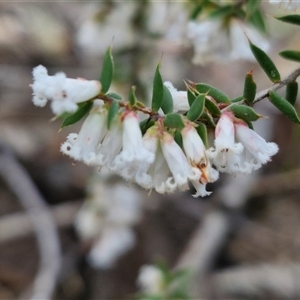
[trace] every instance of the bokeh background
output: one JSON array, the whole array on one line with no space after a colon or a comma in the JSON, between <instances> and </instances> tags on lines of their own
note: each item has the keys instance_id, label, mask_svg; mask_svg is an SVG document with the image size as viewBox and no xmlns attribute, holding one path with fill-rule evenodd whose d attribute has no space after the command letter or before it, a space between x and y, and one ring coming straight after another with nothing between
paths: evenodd
<instances>
[{"instance_id":1,"label":"bokeh background","mask_svg":"<svg viewBox=\"0 0 300 300\"><path fill-rule=\"evenodd\" d=\"M53 116L49 106L42 109L34 106L31 101L32 68L40 64L44 65L51 74L61 71L74 78L98 79L106 49L112 42L116 70L112 90L126 96L132 85L136 85L138 98L146 103L150 98L154 72L163 52L162 73L164 79L170 81L180 90L184 89L184 79L211 84L234 98L242 94L244 75L252 69L260 91L272 85L256 63L239 61L228 64L212 63L202 66L192 64L193 50L186 37L186 20L188 13L179 2L130 1L24 2L0 2L0 139L1 153L6 149L23 166L45 200L58 228L62 252L61 269L52 299L133 299L139 288L136 282L141 266L163 260L172 268L195 267L198 273L191 284L190 293L197 299L269 299L300 298L300 168L299 149L300 129L279 113L265 100L256 106L258 112L269 117L256 122L255 127L267 140L277 142L281 150L262 171L247 177L221 175L220 180L208 187L215 192L210 197L194 199L190 192L164 196L148 192L128 184L112 174L97 175L97 171L80 163L74 164L58 150L70 132L79 132L80 123L60 131L60 120L49 122ZM30 289L40 266L40 251L27 212L2 173L0 180L0 299L30 299ZM133 238L128 251L112 258L99 258L90 251L103 237L103 229L121 225L121 213L107 222L107 217L117 205L115 201L123 203L124 214L129 204L134 206L132 217L126 224ZM276 55L282 49L299 47L299 34L291 27L266 17L270 32L271 56L284 77L298 67ZM78 220L78 212L86 201L93 204L87 210L95 220L85 228ZM100 207L106 212L94 213ZM16 187L22 183L15 181Z\"/></svg>"}]
</instances>

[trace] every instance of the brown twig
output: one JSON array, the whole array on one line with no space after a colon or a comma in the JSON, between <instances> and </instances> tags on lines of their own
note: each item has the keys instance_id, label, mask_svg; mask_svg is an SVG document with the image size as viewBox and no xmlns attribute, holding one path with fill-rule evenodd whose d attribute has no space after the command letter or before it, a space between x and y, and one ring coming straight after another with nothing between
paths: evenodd
<instances>
[{"instance_id":1,"label":"brown twig","mask_svg":"<svg viewBox=\"0 0 300 300\"><path fill-rule=\"evenodd\" d=\"M29 216L37 238L40 254L40 266L32 287L30 299L51 299L53 293L55 289L57 277L60 269L61 254L59 238L56 226L52 216L44 200L37 190L24 168L19 164L13 155L9 150L2 146L0 149L0 174L17 197ZM26 299L29 298L26 292ZM24 299L25 295L20 297Z\"/></svg>"}]
</instances>

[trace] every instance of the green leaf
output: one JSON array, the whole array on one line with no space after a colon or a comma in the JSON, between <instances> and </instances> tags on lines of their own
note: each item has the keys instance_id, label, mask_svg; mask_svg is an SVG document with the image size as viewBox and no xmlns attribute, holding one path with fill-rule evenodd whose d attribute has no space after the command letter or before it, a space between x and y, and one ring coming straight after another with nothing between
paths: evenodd
<instances>
[{"instance_id":1,"label":"green leaf","mask_svg":"<svg viewBox=\"0 0 300 300\"><path fill-rule=\"evenodd\" d=\"M250 0L252 1L248 1L246 5L246 14L247 18L251 16L252 16L253 13L257 11L261 3L261 0Z\"/></svg>"},{"instance_id":2,"label":"green leaf","mask_svg":"<svg viewBox=\"0 0 300 300\"><path fill-rule=\"evenodd\" d=\"M192 105L192 104L194 101L196 97L196 96L188 87L187 92L187 96L190 108Z\"/></svg>"},{"instance_id":3,"label":"green leaf","mask_svg":"<svg viewBox=\"0 0 300 300\"><path fill-rule=\"evenodd\" d=\"M288 102L285 98L282 97L277 93L273 91L269 91L269 99L273 105L279 109L283 114L293 122L299 124L300 124L300 120L295 109L292 105L292 104Z\"/></svg>"},{"instance_id":4,"label":"green leaf","mask_svg":"<svg viewBox=\"0 0 300 300\"><path fill-rule=\"evenodd\" d=\"M76 112L70 115L65 118L62 124L61 129L67 126L75 124L77 122L83 118L89 112L93 105L93 101L85 101L87 102L80 103Z\"/></svg>"},{"instance_id":5,"label":"green leaf","mask_svg":"<svg viewBox=\"0 0 300 300\"><path fill-rule=\"evenodd\" d=\"M187 118L191 121L195 121L196 120L202 115L204 108L206 94L199 94L195 99L190 108L187 114Z\"/></svg>"},{"instance_id":6,"label":"green leaf","mask_svg":"<svg viewBox=\"0 0 300 300\"><path fill-rule=\"evenodd\" d=\"M258 119L262 117L262 116L256 113L254 109L250 107L245 105L234 104L230 106L230 110L233 112L236 117L249 122L258 120Z\"/></svg>"},{"instance_id":7,"label":"green leaf","mask_svg":"<svg viewBox=\"0 0 300 300\"><path fill-rule=\"evenodd\" d=\"M162 77L160 73L160 64L158 64L156 70L154 77L153 87L152 100L152 109L154 112L158 112L158 111L161 107L163 102L164 88Z\"/></svg>"},{"instance_id":8,"label":"green leaf","mask_svg":"<svg viewBox=\"0 0 300 300\"><path fill-rule=\"evenodd\" d=\"M228 16L233 15L231 14L235 13L236 8L235 8L231 5L226 5L214 10L209 16L210 19L214 18L215 19L223 19Z\"/></svg>"},{"instance_id":9,"label":"green leaf","mask_svg":"<svg viewBox=\"0 0 300 300\"><path fill-rule=\"evenodd\" d=\"M205 100L205 106L210 113L215 116L220 116L221 114L221 112L218 106L211 100L207 98Z\"/></svg>"},{"instance_id":10,"label":"green leaf","mask_svg":"<svg viewBox=\"0 0 300 300\"><path fill-rule=\"evenodd\" d=\"M124 98L120 95L116 93L112 92L111 93L107 93L106 96L115 100L119 101L123 99Z\"/></svg>"},{"instance_id":11,"label":"green leaf","mask_svg":"<svg viewBox=\"0 0 300 300\"><path fill-rule=\"evenodd\" d=\"M172 113L165 116L164 123L167 127L171 128L175 128L181 130L185 125L182 115L176 113Z\"/></svg>"},{"instance_id":12,"label":"green leaf","mask_svg":"<svg viewBox=\"0 0 300 300\"><path fill-rule=\"evenodd\" d=\"M196 19L199 14L201 14L203 7L201 4L196 4L195 8L192 11L190 15L190 18L191 20Z\"/></svg>"},{"instance_id":13,"label":"green leaf","mask_svg":"<svg viewBox=\"0 0 300 300\"><path fill-rule=\"evenodd\" d=\"M208 147L208 141L207 128L203 123L199 123L198 127L196 129L205 146Z\"/></svg>"},{"instance_id":14,"label":"green leaf","mask_svg":"<svg viewBox=\"0 0 300 300\"><path fill-rule=\"evenodd\" d=\"M201 83L200 84L196 84L196 88L198 91L199 92L204 94L206 93L212 97L219 103L230 103L230 98L225 94L214 87L207 84Z\"/></svg>"},{"instance_id":15,"label":"green leaf","mask_svg":"<svg viewBox=\"0 0 300 300\"><path fill-rule=\"evenodd\" d=\"M153 119L149 118L146 119L140 122L140 128L143 135L146 133L147 129L154 125L155 121Z\"/></svg>"},{"instance_id":16,"label":"green leaf","mask_svg":"<svg viewBox=\"0 0 300 300\"><path fill-rule=\"evenodd\" d=\"M286 50L281 52L280 51L279 55L284 58L290 60L298 62L300 62L300 51L288 50Z\"/></svg>"},{"instance_id":17,"label":"green leaf","mask_svg":"<svg viewBox=\"0 0 300 300\"><path fill-rule=\"evenodd\" d=\"M285 99L294 106L297 99L298 93L298 83L295 81L291 82L286 85L286 92Z\"/></svg>"},{"instance_id":18,"label":"green leaf","mask_svg":"<svg viewBox=\"0 0 300 300\"><path fill-rule=\"evenodd\" d=\"M253 102L255 98L256 92L256 84L253 79L253 74L251 70L248 74L247 72L246 78L245 76L244 87L243 96L246 102L251 105Z\"/></svg>"},{"instance_id":19,"label":"green leaf","mask_svg":"<svg viewBox=\"0 0 300 300\"><path fill-rule=\"evenodd\" d=\"M279 72L276 67L272 60L270 58L263 50L256 46L249 40L249 42L250 48L253 54L257 61L265 72L271 81L275 83L280 81L281 79Z\"/></svg>"},{"instance_id":20,"label":"green leaf","mask_svg":"<svg viewBox=\"0 0 300 300\"><path fill-rule=\"evenodd\" d=\"M120 107L118 102L117 101L113 101L111 104L110 108L109 106L107 121L107 128L110 129L110 127L113 121L117 115Z\"/></svg>"},{"instance_id":21,"label":"green leaf","mask_svg":"<svg viewBox=\"0 0 300 300\"><path fill-rule=\"evenodd\" d=\"M300 15L298 14L292 14L290 15L283 16L281 17L277 17L276 19L281 21L284 22L296 25L300 25Z\"/></svg>"},{"instance_id":22,"label":"green leaf","mask_svg":"<svg viewBox=\"0 0 300 300\"><path fill-rule=\"evenodd\" d=\"M102 93L104 93L104 94L109 90L113 77L114 69L114 65L112 53L112 47L109 47L107 51L106 52L104 59L102 70L100 77L100 81L102 85Z\"/></svg>"},{"instance_id":23,"label":"green leaf","mask_svg":"<svg viewBox=\"0 0 300 300\"><path fill-rule=\"evenodd\" d=\"M182 148L183 148L183 145L182 136L179 130L176 130L174 135L174 139L178 145Z\"/></svg>"},{"instance_id":24,"label":"green leaf","mask_svg":"<svg viewBox=\"0 0 300 300\"><path fill-rule=\"evenodd\" d=\"M265 23L264 18L260 10L257 10L250 16L249 21L249 22L253 24L254 28L255 27L261 32L265 34L267 33L267 31ZM254 1L252 0L248 1L250 2Z\"/></svg>"},{"instance_id":25,"label":"green leaf","mask_svg":"<svg viewBox=\"0 0 300 300\"><path fill-rule=\"evenodd\" d=\"M216 123L215 125L214 119L210 113L206 112L204 112L202 116L202 117L205 121L205 123L207 123L210 127L214 128L216 127Z\"/></svg>"},{"instance_id":26,"label":"green leaf","mask_svg":"<svg viewBox=\"0 0 300 300\"><path fill-rule=\"evenodd\" d=\"M161 107L164 113L167 114L173 112L173 99L170 91L164 84L163 86L163 100L162 105Z\"/></svg>"},{"instance_id":27,"label":"green leaf","mask_svg":"<svg viewBox=\"0 0 300 300\"><path fill-rule=\"evenodd\" d=\"M244 96L240 96L231 100L232 103L236 103L244 100Z\"/></svg>"},{"instance_id":28,"label":"green leaf","mask_svg":"<svg viewBox=\"0 0 300 300\"><path fill-rule=\"evenodd\" d=\"M135 93L136 87L134 86L132 86L130 91L129 98L130 105L131 107L135 106L136 102L137 104L137 99Z\"/></svg>"}]
</instances>

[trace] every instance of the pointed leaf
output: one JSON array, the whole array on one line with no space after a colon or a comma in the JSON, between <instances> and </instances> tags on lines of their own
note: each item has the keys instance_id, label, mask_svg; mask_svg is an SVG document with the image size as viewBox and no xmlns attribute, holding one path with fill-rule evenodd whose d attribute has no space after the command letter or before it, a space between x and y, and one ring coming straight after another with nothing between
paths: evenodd
<instances>
[{"instance_id":1,"label":"pointed leaf","mask_svg":"<svg viewBox=\"0 0 300 300\"><path fill-rule=\"evenodd\" d=\"M88 114L91 109L93 105L93 101L88 101L86 102L81 103L77 106L79 107L75 113L65 118L62 124L61 129L67 126L72 125L79 121L80 120L87 114Z\"/></svg>"},{"instance_id":2,"label":"pointed leaf","mask_svg":"<svg viewBox=\"0 0 300 300\"><path fill-rule=\"evenodd\" d=\"M210 113L215 116L220 116L221 114L221 112L218 106L211 100L207 98L205 100L205 106Z\"/></svg>"},{"instance_id":3,"label":"pointed leaf","mask_svg":"<svg viewBox=\"0 0 300 300\"><path fill-rule=\"evenodd\" d=\"M104 59L102 70L100 77L100 81L102 85L102 93L106 93L109 89L113 78L114 69L114 65L112 53L112 47L109 47L107 51L106 52Z\"/></svg>"},{"instance_id":4,"label":"pointed leaf","mask_svg":"<svg viewBox=\"0 0 300 300\"><path fill-rule=\"evenodd\" d=\"M213 11L209 16L210 19L214 18L217 19L222 19L233 14L234 11L235 13L236 8L235 8L231 5L226 5L214 10Z\"/></svg>"},{"instance_id":5,"label":"pointed leaf","mask_svg":"<svg viewBox=\"0 0 300 300\"><path fill-rule=\"evenodd\" d=\"M154 125L155 121L153 119L149 118L146 119L140 122L140 128L143 135L146 133L147 129Z\"/></svg>"},{"instance_id":6,"label":"pointed leaf","mask_svg":"<svg viewBox=\"0 0 300 300\"><path fill-rule=\"evenodd\" d=\"M107 128L110 129L110 127L113 121L117 115L120 107L118 102L117 101L113 101L108 111L107 124Z\"/></svg>"},{"instance_id":7,"label":"pointed leaf","mask_svg":"<svg viewBox=\"0 0 300 300\"><path fill-rule=\"evenodd\" d=\"M261 0L250 0L252 1L248 1L246 5L246 13L247 17L250 17L253 13L257 11L261 3Z\"/></svg>"},{"instance_id":8,"label":"pointed leaf","mask_svg":"<svg viewBox=\"0 0 300 300\"><path fill-rule=\"evenodd\" d=\"M187 118L192 121L194 121L196 120L202 115L204 108L206 94L199 94L195 99L190 108L187 114Z\"/></svg>"},{"instance_id":9,"label":"pointed leaf","mask_svg":"<svg viewBox=\"0 0 300 300\"><path fill-rule=\"evenodd\" d=\"M130 105L131 107L135 106L136 102L137 104L137 99L135 93L136 87L134 86L132 86L130 91L129 98Z\"/></svg>"},{"instance_id":10,"label":"pointed leaf","mask_svg":"<svg viewBox=\"0 0 300 300\"><path fill-rule=\"evenodd\" d=\"M165 116L164 123L167 127L171 128L175 128L180 130L185 126L182 115L174 113L172 113Z\"/></svg>"},{"instance_id":11,"label":"pointed leaf","mask_svg":"<svg viewBox=\"0 0 300 300\"><path fill-rule=\"evenodd\" d=\"M169 89L164 85L163 86L163 102L161 107L164 113L167 114L173 112L174 108L173 105L173 100L172 95Z\"/></svg>"},{"instance_id":12,"label":"pointed leaf","mask_svg":"<svg viewBox=\"0 0 300 300\"><path fill-rule=\"evenodd\" d=\"M230 102L230 98L225 94L212 86L209 85L204 83L198 83L200 84L196 84L196 89L201 93L206 93L212 97L219 103L228 103Z\"/></svg>"},{"instance_id":13,"label":"pointed leaf","mask_svg":"<svg viewBox=\"0 0 300 300\"><path fill-rule=\"evenodd\" d=\"M183 144L181 132L178 130L176 130L174 135L174 139L178 145L182 148L183 148Z\"/></svg>"},{"instance_id":14,"label":"pointed leaf","mask_svg":"<svg viewBox=\"0 0 300 300\"><path fill-rule=\"evenodd\" d=\"M280 51L279 55L284 58L290 60L298 62L300 62L300 51L288 50L286 50L281 52Z\"/></svg>"},{"instance_id":15,"label":"pointed leaf","mask_svg":"<svg viewBox=\"0 0 300 300\"><path fill-rule=\"evenodd\" d=\"M300 25L300 15L298 14L291 14L293 15L288 15L280 17L277 17L276 19L281 21L284 22L296 25Z\"/></svg>"},{"instance_id":16,"label":"pointed leaf","mask_svg":"<svg viewBox=\"0 0 300 300\"><path fill-rule=\"evenodd\" d=\"M253 54L257 61L265 72L271 81L275 83L280 81L281 80L279 72L276 67L272 60L269 57L263 50L256 46L249 40L250 48Z\"/></svg>"},{"instance_id":17,"label":"pointed leaf","mask_svg":"<svg viewBox=\"0 0 300 300\"><path fill-rule=\"evenodd\" d=\"M116 93L112 92L111 93L107 93L106 96L110 98L114 98L112 99L119 101L123 99L124 98L120 95Z\"/></svg>"},{"instance_id":18,"label":"pointed leaf","mask_svg":"<svg viewBox=\"0 0 300 300\"><path fill-rule=\"evenodd\" d=\"M288 102L285 98L282 97L277 93L273 91L269 91L269 99L273 105L279 109L285 116L295 123L300 124L300 120L295 109L292 105L292 104Z\"/></svg>"},{"instance_id":19,"label":"pointed leaf","mask_svg":"<svg viewBox=\"0 0 300 300\"><path fill-rule=\"evenodd\" d=\"M264 18L260 10L258 9L253 13L249 19L249 22L253 24L253 26L257 28L258 30L264 34L268 33L267 32L266 26L265 23ZM251 0L248 2L252 2L254 0Z\"/></svg>"},{"instance_id":20,"label":"pointed leaf","mask_svg":"<svg viewBox=\"0 0 300 300\"><path fill-rule=\"evenodd\" d=\"M155 112L159 112L157 111L161 108L163 101L164 87L162 77L160 73L160 64L158 64L156 70L154 77L153 87L152 100L152 110Z\"/></svg>"},{"instance_id":21,"label":"pointed leaf","mask_svg":"<svg viewBox=\"0 0 300 300\"><path fill-rule=\"evenodd\" d=\"M262 117L262 116L256 113L254 109L250 107L245 105L234 104L230 106L230 110L233 112L236 117L242 119L246 121L255 121Z\"/></svg>"},{"instance_id":22,"label":"pointed leaf","mask_svg":"<svg viewBox=\"0 0 300 300\"><path fill-rule=\"evenodd\" d=\"M190 108L191 107L193 102L194 102L194 101L196 97L196 96L188 87L187 91L187 95Z\"/></svg>"},{"instance_id":23,"label":"pointed leaf","mask_svg":"<svg viewBox=\"0 0 300 300\"><path fill-rule=\"evenodd\" d=\"M207 127L202 123L200 123L196 129L205 146L208 147L208 142Z\"/></svg>"},{"instance_id":24,"label":"pointed leaf","mask_svg":"<svg viewBox=\"0 0 300 300\"><path fill-rule=\"evenodd\" d=\"M252 104L255 98L256 92L256 84L253 79L253 72L251 71L246 75L244 83L244 88L243 95L245 100L248 104Z\"/></svg>"},{"instance_id":25,"label":"pointed leaf","mask_svg":"<svg viewBox=\"0 0 300 300\"><path fill-rule=\"evenodd\" d=\"M211 114L207 112L204 112L202 116L202 117L205 121L205 123L206 123L213 128L217 127L216 126L216 125L213 118Z\"/></svg>"},{"instance_id":26,"label":"pointed leaf","mask_svg":"<svg viewBox=\"0 0 300 300\"><path fill-rule=\"evenodd\" d=\"M286 88L286 92L285 99L294 106L297 99L298 93L298 83L295 81L287 84Z\"/></svg>"}]
</instances>

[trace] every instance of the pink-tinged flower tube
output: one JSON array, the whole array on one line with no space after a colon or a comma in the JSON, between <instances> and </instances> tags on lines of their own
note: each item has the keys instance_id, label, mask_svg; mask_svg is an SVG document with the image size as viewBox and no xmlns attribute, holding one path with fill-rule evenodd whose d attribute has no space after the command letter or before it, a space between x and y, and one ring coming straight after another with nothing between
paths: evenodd
<instances>
[{"instance_id":1,"label":"pink-tinged flower tube","mask_svg":"<svg viewBox=\"0 0 300 300\"><path fill-rule=\"evenodd\" d=\"M97 96L101 90L101 83L98 81L90 81L80 78L77 79L67 78L64 73L58 73L53 76L49 76L46 68L40 65L33 69L33 79L34 81L31 87L33 91L33 103L37 106L44 107L48 101L51 101L51 107L54 114L59 115L65 112L75 112L78 107L77 103L84 102Z\"/></svg>"},{"instance_id":2,"label":"pink-tinged flower tube","mask_svg":"<svg viewBox=\"0 0 300 300\"><path fill-rule=\"evenodd\" d=\"M214 143L215 145L215 149L211 148L209 151L209 156L216 167L220 172L225 172L234 174L243 172L242 162L240 153L241 154L244 148L241 143L235 143L235 132L234 125L233 121L234 117L233 113L229 111L222 112L222 114L217 124L215 131L215 139Z\"/></svg>"},{"instance_id":3,"label":"pink-tinged flower tube","mask_svg":"<svg viewBox=\"0 0 300 300\"><path fill-rule=\"evenodd\" d=\"M271 160L271 157L277 153L279 149L277 144L271 142L267 142L259 135L253 130L249 128L247 124L244 121L240 120L234 124L236 132L236 137L242 144L247 152L245 154L245 162L249 165L247 166L252 166L253 170L257 169L263 164L265 164Z\"/></svg>"},{"instance_id":4,"label":"pink-tinged flower tube","mask_svg":"<svg viewBox=\"0 0 300 300\"><path fill-rule=\"evenodd\" d=\"M208 155L207 155L205 146L202 140L194 127L190 125L186 125L181 131L183 143L183 147L187 158L190 164L194 167L198 168L201 172L201 176L199 180L193 180L191 181L195 188L196 192L195 197L202 196L210 195L212 193L206 191L206 184L209 182L213 182L217 180L219 176L219 172L212 167Z\"/></svg>"},{"instance_id":5,"label":"pink-tinged flower tube","mask_svg":"<svg viewBox=\"0 0 300 300\"><path fill-rule=\"evenodd\" d=\"M97 161L97 156L96 152L98 144L103 138L107 131L106 123L107 117L107 110L102 108L97 107L91 112L84 122L79 133L80 134L71 134L67 137L67 141L61 145L61 150L64 154L68 155L74 159L85 162L88 165L95 165Z\"/></svg>"},{"instance_id":6,"label":"pink-tinged flower tube","mask_svg":"<svg viewBox=\"0 0 300 300\"><path fill-rule=\"evenodd\" d=\"M137 166L144 163L152 163L155 157L154 154L147 150L143 145L142 134L140 129L138 117L136 112L132 111L125 111L121 119L122 121L123 132L122 135L122 149L120 153L116 157L114 161L114 170L118 172L126 172L125 170L132 167L132 163Z\"/></svg>"}]
</instances>

